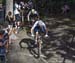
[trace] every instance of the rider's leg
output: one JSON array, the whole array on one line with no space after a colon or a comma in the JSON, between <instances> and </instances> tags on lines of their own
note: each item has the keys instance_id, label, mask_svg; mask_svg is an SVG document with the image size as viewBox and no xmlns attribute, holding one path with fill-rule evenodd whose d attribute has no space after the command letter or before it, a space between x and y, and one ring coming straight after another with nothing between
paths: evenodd
<instances>
[{"instance_id":1,"label":"rider's leg","mask_svg":"<svg viewBox=\"0 0 75 63\"><path fill-rule=\"evenodd\" d=\"M20 28L20 21L18 21L17 24L18 28Z\"/></svg>"},{"instance_id":2,"label":"rider's leg","mask_svg":"<svg viewBox=\"0 0 75 63\"><path fill-rule=\"evenodd\" d=\"M45 37L48 37L48 29L46 27L46 32Z\"/></svg>"}]
</instances>

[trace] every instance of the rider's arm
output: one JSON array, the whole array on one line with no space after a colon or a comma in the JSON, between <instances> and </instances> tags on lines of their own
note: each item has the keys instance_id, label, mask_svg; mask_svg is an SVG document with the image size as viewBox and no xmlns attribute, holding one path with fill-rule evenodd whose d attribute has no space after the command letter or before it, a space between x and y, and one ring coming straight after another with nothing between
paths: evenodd
<instances>
[{"instance_id":1,"label":"rider's arm","mask_svg":"<svg viewBox=\"0 0 75 63\"><path fill-rule=\"evenodd\" d=\"M45 23L43 23L43 28L44 26L45 32L46 32L45 37L48 37L48 30Z\"/></svg>"},{"instance_id":2,"label":"rider's arm","mask_svg":"<svg viewBox=\"0 0 75 63\"><path fill-rule=\"evenodd\" d=\"M27 16L27 20L30 21L30 17L31 11L30 11Z\"/></svg>"},{"instance_id":3,"label":"rider's arm","mask_svg":"<svg viewBox=\"0 0 75 63\"><path fill-rule=\"evenodd\" d=\"M43 25L46 31L46 24L44 22Z\"/></svg>"},{"instance_id":4,"label":"rider's arm","mask_svg":"<svg viewBox=\"0 0 75 63\"><path fill-rule=\"evenodd\" d=\"M39 21L36 21L31 29L31 34L35 34L32 32L34 32L34 28L37 26L38 22Z\"/></svg>"}]
</instances>

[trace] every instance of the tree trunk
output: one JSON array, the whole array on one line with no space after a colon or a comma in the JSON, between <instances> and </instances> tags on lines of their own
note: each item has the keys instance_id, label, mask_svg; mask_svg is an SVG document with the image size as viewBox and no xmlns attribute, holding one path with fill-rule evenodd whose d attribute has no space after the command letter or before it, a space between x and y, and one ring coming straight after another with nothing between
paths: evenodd
<instances>
[{"instance_id":1,"label":"tree trunk","mask_svg":"<svg viewBox=\"0 0 75 63\"><path fill-rule=\"evenodd\" d=\"M10 10L13 14L13 0L6 0L6 16Z\"/></svg>"}]
</instances>

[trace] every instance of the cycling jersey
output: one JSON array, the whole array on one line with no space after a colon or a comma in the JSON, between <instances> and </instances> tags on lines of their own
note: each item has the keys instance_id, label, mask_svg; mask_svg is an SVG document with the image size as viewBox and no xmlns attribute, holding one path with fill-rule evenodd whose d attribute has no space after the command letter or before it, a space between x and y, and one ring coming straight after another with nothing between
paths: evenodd
<instances>
[{"instance_id":1,"label":"cycling jersey","mask_svg":"<svg viewBox=\"0 0 75 63\"><path fill-rule=\"evenodd\" d=\"M45 27L46 30L46 26L45 23L41 20L37 21L36 21L33 26L32 28L33 30L36 26Z\"/></svg>"},{"instance_id":2,"label":"cycling jersey","mask_svg":"<svg viewBox=\"0 0 75 63\"><path fill-rule=\"evenodd\" d=\"M30 10L27 16L28 21L30 21L32 18L33 20L35 16L39 16L38 12L37 11L32 9L31 12Z\"/></svg>"},{"instance_id":3,"label":"cycling jersey","mask_svg":"<svg viewBox=\"0 0 75 63\"><path fill-rule=\"evenodd\" d=\"M35 32L40 31L45 32L46 31L46 27L45 23L41 20L39 20L35 22L32 28Z\"/></svg>"}]
</instances>

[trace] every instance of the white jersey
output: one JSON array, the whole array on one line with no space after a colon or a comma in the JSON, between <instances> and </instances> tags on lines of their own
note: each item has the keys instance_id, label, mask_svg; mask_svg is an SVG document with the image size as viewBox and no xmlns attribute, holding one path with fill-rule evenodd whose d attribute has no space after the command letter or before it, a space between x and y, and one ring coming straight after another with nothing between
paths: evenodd
<instances>
[{"instance_id":1,"label":"white jersey","mask_svg":"<svg viewBox=\"0 0 75 63\"><path fill-rule=\"evenodd\" d=\"M39 20L35 22L32 28L33 30L38 24L40 27L44 27L46 30L46 26L45 23L41 20Z\"/></svg>"},{"instance_id":2,"label":"white jersey","mask_svg":"<svg viewBox=\"0 0 75 63\"><path fill-rule=\"evenodd\" d=\"M20 14L18 10L16 9L15 8L14 14L17 15L15 14Z\"/></svg>"},{"instance_id":3,"label":"white jersey","mask_svg":"<svg viewBox=\"0 0 75 63\"><path fill-rule=\"evenodd\" d=\"M21 8L21 6L17 4L15 4L15 8L14 12L15 16L16 14L20 14L21 13L17 10Z\"/></svg>"},{"instance_id":4,"label":"white jersey","mask_svg":"<svg viewBox=\"0 0 75 63\"><path fill-rule=\"evenodd\" d=\"M36 10L32 12L32 10L30 11L29 12L27 16L28 21L30 21L30 15L33 14L39 15L37 11Z\"/></svg>"}]
</instances>

